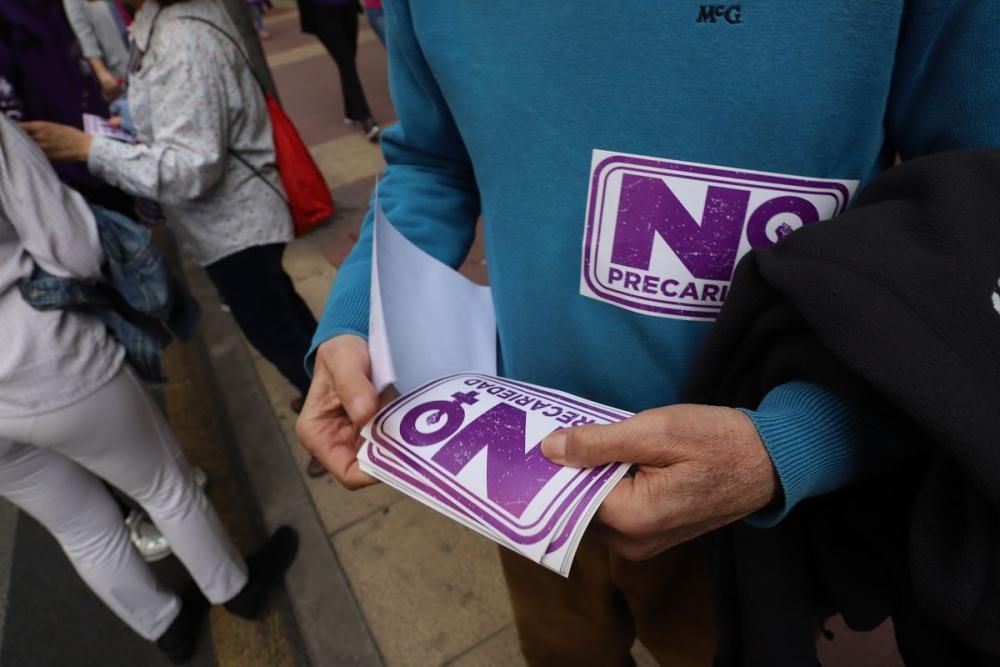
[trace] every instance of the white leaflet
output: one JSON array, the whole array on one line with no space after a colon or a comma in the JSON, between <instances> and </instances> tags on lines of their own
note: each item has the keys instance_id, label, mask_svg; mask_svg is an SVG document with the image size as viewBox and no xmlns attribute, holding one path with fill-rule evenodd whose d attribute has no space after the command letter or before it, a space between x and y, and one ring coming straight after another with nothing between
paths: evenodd
<instances>
[{"instance_id":1,"label":"white leaflet","mask_svg":"<svg viewBox=\"0 0 1000 667\"><path fill-rule=\"evenodd\" d=\"M392 383L403 394L430 380L457 372L475 371L496 374L496 324L490 288L476 284L420 249L395 228L383 213L376 194L373 237L372 288L369 330L373 380L378 390Z\"/></svg>"}]
</instances>

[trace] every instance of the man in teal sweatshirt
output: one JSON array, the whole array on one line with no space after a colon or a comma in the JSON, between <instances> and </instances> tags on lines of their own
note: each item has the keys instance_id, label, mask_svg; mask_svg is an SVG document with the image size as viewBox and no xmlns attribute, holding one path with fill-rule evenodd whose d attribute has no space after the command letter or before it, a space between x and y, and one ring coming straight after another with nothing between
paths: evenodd
<instances>
[{"instance_id":1,"label":"man in teal sweatshirt","mask_svg":"<svg viewBox=\"0 0 1000 667\"><path fill-rule=\"evenodd\" d=\"M696 350L725 298L736 260L752 247L769 245L801 226L843 213L857 187L901 159L943 150L1000 147L1000 3L971 0L766 0L726 6L681 2L581 2L540 4L533 12L517 2L464 3L386 0L391 89L399 120L382 138L387 167L381 182L379 202L393 225L427 252L458 267L472 242L476 218L482 214L505 375L641 413L618 425L562 431L542 445L550 459L572 463L624 460L641 466L608 497L583 545L568 581L506 552L502 557L523 649L532 664L629 664L628 650L637 635L664 665L708 665L714 646L707 566L688 540L743 517L761 527L777 524L800 500L842 487L893 460L873 435L877 417L827 388L789 378L752 411L676 404ZM371 213L356 247L340 271L307 362L315 377L297 428L304 444L349 489L369 484L354 458L356 433L376 409L366 345L371 238Z\"/></svg>"}]
</instances>

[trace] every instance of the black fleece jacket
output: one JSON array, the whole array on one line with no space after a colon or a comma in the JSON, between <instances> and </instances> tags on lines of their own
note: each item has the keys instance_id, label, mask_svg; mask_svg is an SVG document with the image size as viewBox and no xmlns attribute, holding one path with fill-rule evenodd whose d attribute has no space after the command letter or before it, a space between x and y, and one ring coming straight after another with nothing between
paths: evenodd
<instances>
[{"instance_id":1,"label":"black fleece jacket","mask_svg":"<svg viewBox=\"0 0 1000 667\"><path fill-rule=\"evenodd\" d=\"M699 357L688 398L692 401L753 408L772 387L796 379L818 382L864 401L879 437L869 445L905 453L895 465L852 487L799 504L779 526L768 530L737 523L715 535L720 641L717 664L724 667L816 666L815 637L817 619L840 612L852 629L872 629L889 615L894 619L899 647L907 665L1000 665L1000 170L1000 151L961 151L920 158L891 169L866 187L847 214L799 230L772 248L753 251L739 264L727 302Z\"/></svg>"}]
</instances>

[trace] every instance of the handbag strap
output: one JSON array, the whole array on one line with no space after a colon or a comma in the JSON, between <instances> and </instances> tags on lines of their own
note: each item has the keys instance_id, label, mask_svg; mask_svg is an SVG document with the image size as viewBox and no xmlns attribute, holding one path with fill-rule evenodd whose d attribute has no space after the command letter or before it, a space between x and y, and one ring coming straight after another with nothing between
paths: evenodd
<instances>
[{"instance_id":1,"label":"handbag strap","mask_svg":"<svg viewBox=\"0 0 1000 667\"><path fill-rule=\"evenodd\" d=\"M266 98L266 89L253 67L249 58L242 48L237 40L224 29L213 22L203 18L187 15L175 17L179 20L195 21L210 26L229 40L240 55ZM231 147L227 147L227 151L267 185L286 205L290 206L288 199L281 191L244 157Z\"/></svg>"},{"instance_id":2,"label":"handbag strap","mask_svg":"<svg viewBox=\"0 0 1000 667\"><path fill-rule=\"evenodd\" d=\"M254 175L264 182L286 205L290 207L289 199L270 181L257 169L251 164L245 158L232 148L228 148L228 153L235 158L251 171Z\"/></svg>"},{"instance_id":3,"label":"handbag strap","mask_svg":"<svg viewBox=\"0 0 1000 667\"><path fill-rule=\"evenodd\" d=\"M199 17L188 15L182 15L175 18L181 20L185 20L198 22L209 26L221 34L231 43L242 58L263 93L266 92L266 88L253 66L249 57L241 46L238 40L221 27L210 20Z\"/></svg>"}]
</instances>

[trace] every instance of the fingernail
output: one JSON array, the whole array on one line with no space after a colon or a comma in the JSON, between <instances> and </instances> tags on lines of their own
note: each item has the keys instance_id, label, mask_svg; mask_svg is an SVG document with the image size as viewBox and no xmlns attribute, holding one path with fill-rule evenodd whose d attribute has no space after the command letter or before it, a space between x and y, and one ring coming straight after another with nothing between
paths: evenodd
<instances>
[{"instance_id":1,"label":"fingernail","mask_svg":"<svg viewBox=\"0 0 1000 667\"><path fill-rule=\"evenodd\" d=\"M369 401L364 397L359 395L354 397L349 404L349 413L353 419L359 419L368 415Z\"/></svg>"},{"instance_id":2,"label":"fingernail","mask_svg":"<svg viewBox=\"0 0 1000 667\"><path fill-rule=\"evenodd\" d=\"M554 433L547 437L542 444L542 452L548 459L559 462L564 458L566 450L566 436L561 433Z\"/></svg>"}]
</instances>

